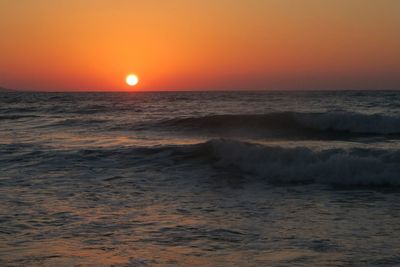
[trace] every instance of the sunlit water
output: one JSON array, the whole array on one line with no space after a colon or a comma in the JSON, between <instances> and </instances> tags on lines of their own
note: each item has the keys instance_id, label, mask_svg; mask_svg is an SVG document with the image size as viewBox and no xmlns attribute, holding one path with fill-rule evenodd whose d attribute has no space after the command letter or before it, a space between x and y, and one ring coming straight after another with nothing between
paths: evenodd
<instances>
[{"instance_id":1,"label":"sunlit water","mask_svg":"<svg viewBox=\"0 0 400 267\"><path fill-rule=\"evenodd\" d=\"M0 93L0 266L400 266L400 92L238 92L217 93L86 93L66 94Z\"/></svg>"}]
</instances>

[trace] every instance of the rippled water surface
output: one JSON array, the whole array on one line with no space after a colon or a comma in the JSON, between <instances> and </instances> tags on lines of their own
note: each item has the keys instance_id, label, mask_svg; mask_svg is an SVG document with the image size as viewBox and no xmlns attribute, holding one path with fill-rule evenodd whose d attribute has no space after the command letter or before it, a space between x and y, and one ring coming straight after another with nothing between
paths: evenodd
<instances>
[{"instance_id":1,"label":"rippled water surface","mask_svg":"<svg viewBox=\"0 0 400 267\"><path fill-rule=\"evenodd\" d=\"M350 92L299 92L105 93L0 93L0 266L400 266L400 92Z\"/></svg>"}]
</instances>

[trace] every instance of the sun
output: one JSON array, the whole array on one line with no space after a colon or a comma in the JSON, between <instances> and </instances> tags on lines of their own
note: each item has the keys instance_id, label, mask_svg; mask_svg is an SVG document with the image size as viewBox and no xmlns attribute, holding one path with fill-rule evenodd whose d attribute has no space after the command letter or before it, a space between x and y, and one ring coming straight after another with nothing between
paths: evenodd
<instances>
[{"instance_id":1,"label":"sun","mask_svg":"<svg viewBox=\"0 0 400 267\"><path fill-rule=\"evenodd\" d=\"M127 85L132 86L134 86L138 84L139 80L138 76L133 74L130 74L126 76L126 81Z\"/></svg>"}]
</instances>

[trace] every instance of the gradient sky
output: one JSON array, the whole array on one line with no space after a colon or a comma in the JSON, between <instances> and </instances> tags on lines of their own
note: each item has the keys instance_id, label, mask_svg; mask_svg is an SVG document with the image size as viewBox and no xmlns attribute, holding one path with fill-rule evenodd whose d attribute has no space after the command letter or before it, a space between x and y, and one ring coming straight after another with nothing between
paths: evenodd
<instances>
[{"instance_id":1,"label":"gradient sky","mask_svg":"<svg viewBox=\"0 0 400 267\"><path fill-rule=\"evenodd\" d=\"M400 1L396 0L185 0L145 0L0 0L0 86L19 89L60 91L61 90L205 90L272 89L276 90L317 89L400 89ZM140 85L131 89L124 84L125 76L131 72L136 73L141 79Z\"/></svg>"}]
</instances>

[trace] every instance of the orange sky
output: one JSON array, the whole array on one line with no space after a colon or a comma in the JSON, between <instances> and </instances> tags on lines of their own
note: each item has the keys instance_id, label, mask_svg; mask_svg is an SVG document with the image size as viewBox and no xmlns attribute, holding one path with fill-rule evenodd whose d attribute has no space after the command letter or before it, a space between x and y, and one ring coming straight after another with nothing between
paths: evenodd
<instances>
[{"instance_id":1,"label":"orange sky","mask_svg":"<svg viewBox=\"0 0 400 267\"><path fill-rule=\"evenodd\" d=\"M182 0L138 1L134 0L0 0L0 86L12 88L35 90L129 90L125 83L125 75L134 72L141 78L140 85L130 90L140 90L289 89L400 89L400 1L396 0Z\"/></svg>"}]
</instances>

